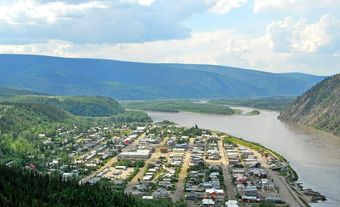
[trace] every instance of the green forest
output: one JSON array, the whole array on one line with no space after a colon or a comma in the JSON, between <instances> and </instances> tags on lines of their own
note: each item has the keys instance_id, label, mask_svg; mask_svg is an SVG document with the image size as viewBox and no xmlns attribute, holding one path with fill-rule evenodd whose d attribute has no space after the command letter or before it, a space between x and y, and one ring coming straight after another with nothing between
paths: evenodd
<instances>
[{"instance_id":1,"label":"green forest","mask_svg":"<svg viewBox=\"0 0 340 207\"><path fill-rule=\"evenodd\" d=\"M106 207L156 207L160 206L165 207L182 207L186 204L182 202L173 204L168 200L147 201L135 198L124 194L120 191L114 191L104 186L98 184L94 185L87 184L79 185L78 182L71 180L63 180L60 176L41 174L35 171L24 169L8 167L4 165L0 165L0 206L15 207L24 207L28 206L37 207L63 207L74 206L93 207L97 206Z\"/></svg>"},{"instance_id":2,"label":"green forest","mask_svg":"<svg viewBox=\"0 0 340 207\"><path fill-rule=\"evenodd\" d=\"M111 115L121 114L125 112L124 108L116 101L112 99L107 97L89 96L73 96L67 97L51 96L23 95L18 96L6 96L1 98L0 100L10 102L35 103L44 104L54 106L58 108L68 112L74 115L83 116L98 117L113 116Z\"/></svg>"}]
</instances>

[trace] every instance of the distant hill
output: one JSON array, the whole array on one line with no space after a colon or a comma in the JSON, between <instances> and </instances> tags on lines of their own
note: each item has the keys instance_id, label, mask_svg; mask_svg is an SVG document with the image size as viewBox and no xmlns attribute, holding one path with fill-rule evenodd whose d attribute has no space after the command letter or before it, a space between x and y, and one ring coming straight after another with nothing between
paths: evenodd
<instances>
[{"instance_id":1,"label":"distant hill","mask_svg":"<svg viewBox=\"0 0 340 207\"><path fill-rule=\"evenodd\" d=\"M8 96L25 95L42 95L42 93L34 92L26 90L13 88L4 87L0 87L0 96Z\"/></svg>"},{"instance_id":2,"label":"distant hill","mask_svg":"<svg viewBox=\"0 0 340 207\"><path fill-rule=\"evenodd\" d=\"M279 115L279 119L291 121L313 126L317 128L325 130L336 135L340 136L340 74L330 77L319 83L306 92L301 96L292 104L284 111Z\"/></svg>"},{"instance_id":3,"label":"distant hill","mask_svg":"<svg viewBox=\"0 0 340 207\"><path fill-rule=\"evenodd\" d=\"M86 95L105 96L112 97L116 99L156 99L179 98L217 98L240 97L279 96L298 96L324 78L324 77L298 73L271 73L230 67L209 65L171 64L154 64L94 59L64 58L30 55L0 55L0 85L30 89L31 90L56 95Z\"/></svg>"}]
</instances>

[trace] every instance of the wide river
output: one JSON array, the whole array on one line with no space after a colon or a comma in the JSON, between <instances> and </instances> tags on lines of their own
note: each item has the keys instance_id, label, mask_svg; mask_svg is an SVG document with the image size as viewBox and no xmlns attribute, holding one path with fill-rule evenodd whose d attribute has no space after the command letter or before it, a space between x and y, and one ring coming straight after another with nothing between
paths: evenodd
<instances>
[{"instance_id":1,"label":"wide river","mask_svg":"<svg viewBox=\"0 0 340 207\"><path fill-rule=\"evenodd\" d=\"M180 125L189 127L196 124L201 128L225 132L235 136L259 143L278 152L288 159L292 166L297 172L299 176L299 181L302 182L305 188L310 188L321 193L329 199L325 202L311 205L318 207L333 207L340 206L340 137L336 137L312 128L288 124L277 119L278 112L261 110L261 114L256 116L236 115L217 115L183 112L176 113L154 112L147 112L151 118L155 121L169 120L177 123ZM252 109L241 107L233 107L247 112Z\"/></svg>"}]
</instances>

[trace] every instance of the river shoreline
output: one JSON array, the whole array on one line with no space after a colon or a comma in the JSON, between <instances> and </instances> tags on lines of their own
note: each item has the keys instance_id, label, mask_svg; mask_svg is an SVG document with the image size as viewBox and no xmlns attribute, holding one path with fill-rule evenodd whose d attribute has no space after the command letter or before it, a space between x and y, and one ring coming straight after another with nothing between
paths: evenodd
<instances>
[{"instance_id":1,"label":"river shoreline","mask_svg":"<svg viewBox=\"0 0 340 207\"><path fill-rule=\"evenodd\" d=\"M337 137L331 136L324 132L306 127L301 127L298 125L292 125L276 119L278 112L264 110L260 110L261 114L256 116L249 116L233 115L229 116L219 115L213 115L185 112L176 113L150 112L147 111L148 115L155 121L168 120L175 122L182 126L190 127L196 124L201 128L222 132L254 142L259 143L280 154L289 160L291 165L299 176L298 183L304 183L305 188L315 189L327 197L328 201L310 204L314 207L333 207L340 203L340 199L338 198L340 181L338 175L340 172L340 141ZM243 110L254 110L251 108L237 107Z\"/></svg>"},{"instance_id":2,"label":"river shoreline","mask_svg":"<svg viewBox=\"0 0 340 207\"><path fill-rule=\"evenodd\" d=\"M242 138L230 136L229 134L225 133L222 134L228 136L227 140L232 143L245 147L249 148L256 152L263 158L268 153L277 158L279 161L288 163L288 169L287 174L289 175L283 176L278 173L273 173L274 171L270 174L277 180L281 180L287 188L294 199L302 206L310 206L309 203L313 203L317 202L321 200L326 200L326 197L317 192L310 189L311 194L307 195L304 192L307 190L302 188L302 183L297 183L298 175L294 169L292 168L287 159L278 153L260 144L249 141ZM262 159L262 164L266 165L266 164ZM217 133L222 133L220 132L214 132Z\"/></svg>"}]
</instances>

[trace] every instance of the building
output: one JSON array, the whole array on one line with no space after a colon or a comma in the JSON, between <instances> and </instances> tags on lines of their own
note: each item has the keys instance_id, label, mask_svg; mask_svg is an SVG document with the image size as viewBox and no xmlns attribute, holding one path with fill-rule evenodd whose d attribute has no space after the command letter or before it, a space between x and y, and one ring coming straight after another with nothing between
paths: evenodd
<instances>
[{"instance_id":1,"label":"building","mask_svg":"<svg viewBox=\"0 0 340 207\"><path fill-rule=\"evenodd\" d=\"M167 153L168 152L168 148L166 147L161 147L160 150L161 153Z\"/></svg>"},{"instance_id":2,"label":"building","mask_svg":"<svg viewBox=\"0 0 340 207\"><path fill-rule=\"evenodd\" d=\"M210 199L203 199L202 202L203 207L204 206L208 206L215 205L215 204L214 200Z\"/></svg>"},{"instance_id":3,"label":"building","mask_svg":"<svg viewBox=\"0 0 340 207\"><path fill-rule=\"evenodd\" d=\"M120 158L118 159L147 159L149 158L151 154L151 150L136 150L138 151L133 151L121 152L118 157Z\"/></svg>"},{"instance_id":4,"label":"building","mask_svg":"<svg viewBox=\"0 0 340 207\"><path fill-rule=\"evenodd\" d=\"M228 200L225 204L226 207L238 207L238 201L236 200Z\"/></svg>"}]
</instances>

